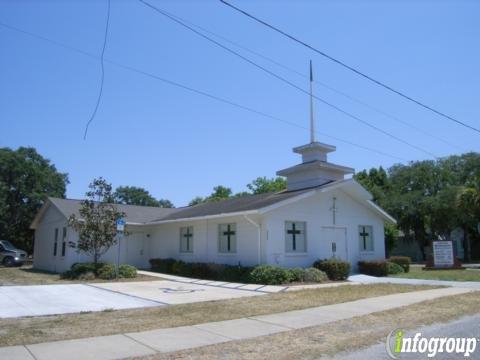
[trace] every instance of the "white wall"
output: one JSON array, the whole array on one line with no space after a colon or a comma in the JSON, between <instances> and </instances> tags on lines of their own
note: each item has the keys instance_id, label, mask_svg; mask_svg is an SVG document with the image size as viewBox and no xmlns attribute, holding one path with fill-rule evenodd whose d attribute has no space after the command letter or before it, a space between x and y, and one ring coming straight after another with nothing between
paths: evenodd
<instances>
[{"instance_id":1,"label":"white wall","mask_svg":"<svg viewBox=\"0 0 480 360\"><path fill-rule=\"evenodd\" d=\"M159 225L152 229L149 255L152 258L173 258L180 259L187 262L209 262L236 265L240 262L241 264L246 266L258 264L258 232L256 227L241 216L210 220L200 220L188 222L179 222ZM223 254L218 252L218 225L225 223L236 223L236 236L237 240L236 253L232 254ZM193 226L193 253L180 253L180 227ZM260 220L257 218L252 218L256 223Z\"/></svg>"},{"instance_id":2,"label":"white wall","mask_svg":"<svg viewBox=\"0 0 480 360\"><path fill-rule=\"evenodd\" d=\"M358 202L341 190L335 190L325 193L319 193L313 196L277 209L265 214L265 225L266 237L264 249L265 262L288 267L302 267L311 266L314 261L319 258L332 258L331 241L322 237L324 227L336 227L345 232L348 252L346 259L351 262L355 270L359 260L383 259L385 254L383 220L369 209ZM305 221L307 225L307 252L303 254L289 254L285 252L285 221ZM358 232L358 225L373 225L374 251L369 253L361 253ZM333 218L331 209L333 204L332 197L336 197L336 206L338 210L336 214L336 224L333 226Z\"/></svg>"}]
</instances>

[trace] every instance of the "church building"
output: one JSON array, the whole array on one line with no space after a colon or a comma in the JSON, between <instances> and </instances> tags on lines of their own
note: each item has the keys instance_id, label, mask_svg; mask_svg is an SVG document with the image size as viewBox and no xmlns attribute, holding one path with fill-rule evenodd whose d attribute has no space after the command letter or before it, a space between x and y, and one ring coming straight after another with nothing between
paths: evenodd
<instances>
[{"instance_id":1,"label":"church building","mask_svg":"<svg viewBox=\"0 0 480 360\"><path fill-rule=\"evenodd\" d=\"M280 192L246 196L174 209L121 205L117 205L119 210L126 214L126 226L129 234L123 238L102 257L103 262L115 262L120 252L120 263L127 263L140 268L148 268L150 258L174 258L189 262L210 262L224 264L251 266L261 264L274 264L286 267L310 267L316 259L337 258L350 261L354 270L360 260L385 259L384 223L396 221L372 201L372 195L357 182L347 175L354 173L354 169L329 162L326 155L335 151L337 147L316 141L312 95L310 101L310 143L292 149L301 156L301 163L279 171L277 175L287 177L287 189ZM49 198L36 216L31 226L35 231L34 256L34 268L59 272L69 269L73 263L91 261L86 255L77 253L69 244L78 242L78 234L68 226L67 220L72 213L79 217L80 200Z\"/></svg>"}]
</instances>

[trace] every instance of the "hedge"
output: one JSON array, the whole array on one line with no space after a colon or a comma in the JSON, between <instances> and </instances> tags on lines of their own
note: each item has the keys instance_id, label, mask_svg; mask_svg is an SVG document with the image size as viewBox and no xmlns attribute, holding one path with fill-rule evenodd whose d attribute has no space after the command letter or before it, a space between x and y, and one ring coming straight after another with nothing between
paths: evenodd
<instances>
[{"instance_id":1,"label":"hedge","mask_svg":"<svg viewBox=\"0 0 480 360\"><path fill-rule=\"evenodd\" d=\"M358 264L360 273L373 276L382 277L387 276L391 274L396 274L404 272L403 268L399 265L395 263L383 260L376 261L359 261Z\"/></svg>"},{"instance_id":2,"label":"hedge","mask_svg":"<svg viewBox=\"0 0 480 360\"><path fill-rule=\"evenodd\" d=\"M351 267L350 262L332 258L333 259L328 259L320 260L320 259L314 262L313 267L318 269L326 273L329 279L334 281L343 280L347 279L350 273Z\"/></svg>"},{"instance_id":3,"label":"hedge","mask_svg":"<svg viewBox=\"0 0 480 360\"><path fill-rule=\"evenodd\" d=\"M152 270L182 276L189 276L197 278L234 282L249 282L270 285L275 285L284 284L292 282L322 282L327 280L327 276L324 272L311 268L306 269L298 268L288 269L275 265L260 265L256 267L233 266L231 265L211 263L190 263L174 259L169 258L165 259L150 259Z\"/></svg>"},{"instance_id":4,"label":"hedge","mask_svg":"<svg viewBox=\"0 0 480 360\"><path fill-rule=\"evenodd\" d=\"M61 277L65 279L81 280L88 281L94 280L97 278L108 280L116 278L116 267L114 264L100 263L74 263L69 270L61 274ZM135 278L137 275L137 269L133 266L125 264L119 265L119 277L128 278Z\"/></svg>"},{"instance_id":5,"label":"hedge","mask_svg":"<svg viewBox=\"0 0 480 360\"><path fill-rule=\"evenodd\" d=\"M408 273L410 269L411 259L410 257L406 256L392 256L387 260L390 262L400 265L403 269L405 273Z\"/></svg>"},{"instance_id":6,"label":"hedge","mask_svg":"<svg viewBox=\"0 0 480 360\"><path fill-rule=\"evenodd\" d=\"M189 277L193 277L212 280L235 282L248 282L250 273L253 268L238 265L236 266L223 264L209 263L202 263L186 262L169 258L164 259L150 259L150 263L152 270L163 273Z\"/></svg>"}]
</instances>

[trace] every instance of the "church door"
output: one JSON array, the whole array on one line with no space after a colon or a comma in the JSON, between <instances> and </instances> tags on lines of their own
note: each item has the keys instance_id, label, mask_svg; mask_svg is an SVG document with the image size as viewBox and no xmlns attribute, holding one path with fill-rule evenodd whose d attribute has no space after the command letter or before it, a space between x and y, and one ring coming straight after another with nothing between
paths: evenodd
<instances>
[{"instance_id":1,"label":"church door","mask_svg":"<svg viewBox=\"0 0 480 360\"><path fill-rule=\"evenodd\" d=\"M344 227L329 226L325 226L321 228L321 245L322 243L320 258L336 258L344 260L348 260L347 238L346 234L347 229Z\"/></svg>"}]
</instances>

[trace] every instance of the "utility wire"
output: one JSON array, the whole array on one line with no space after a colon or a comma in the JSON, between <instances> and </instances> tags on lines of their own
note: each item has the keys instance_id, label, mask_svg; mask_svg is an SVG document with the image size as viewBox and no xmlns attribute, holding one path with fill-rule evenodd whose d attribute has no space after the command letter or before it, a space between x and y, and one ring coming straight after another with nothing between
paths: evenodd
<instances>
[{"instance_id":1,"label":"utility wire","mask_svg":"<svg viewBox=\"0 0 480 360\"><path fill-rule=\"evenodd\" d=\"M409 123L409 122L367 103L347 93L337 89L325 83L313 78L313 82L329 90L369 109L375 112L413 129L431 138L444 143L465 153L466 149L454 144L443 138L437 136ZM222 40L226 42L250 53L275 65L280 67L305 79L309 79L309 76L286 65L281 63L270 57L260 53L212 31L190 21L163 10L165 13L182 21Z\"/></svg>"},{"instance_id":2,"label":"utility wire","mask_svg":"<svg viewBox=\"0 0 480 360\"><path fill-rule=\"evenodd\" d=\"M99 91L94 109L86 125L83 139L86 140L87 135L89 127L91 123L95 117L102 97L104 81L105 74L104 67L104 55L106 47L109 26L110 12L110 0L107 0L108 5L106 21L103 44L100 58L101 68L101 78Z\"/></svg>"},{"instance_id":3,"label":"utility wire","mask_svg":"<svg viewBox=\"0 0 480 360\"><path fill-rule=\"evenodd\" d=\"M274 77L296 89L310 96L311 93L283 77L249 59L241 54L206 35L196 30L175 17L169 15L162 10L143 0L137 0L142 3L171 20L188 29L203 38L213 43L219 47L227 51ZM393 139L417 150L427 154L436 159L439 157L427 150L413 144L372 124L367 121L356 116L325 100L315 95L311 95L317 100L328 106L349 117Z\"/></svg>"},{"instance_id":4,"label":"utility wire","mask_svg":"<svg viewBox=\"0 0 480 360\"><path fill-rule=\"evenodd\" d=\"M474 127L468 124L431 107L422 102L411 97L400 91L395 89L388 85L382 82L339 60L295 37L276 27L235 6L224 0L218 0L222 3L241 13L267 27L302 45L332 61L345 68L370 81L402 97L434 113L440 116L456 123L479 133L480 133L480 129Z\"/></svg>"},{"instance_id":5,"label":"utility wire","mask_svg":"<svg viewBox=\"0 0 480 360\"><path fill-rule=\"evenodd\" d=\"M130 66L122 64L112 60L105 58L105 62L131 72L139 74L188 91L241 109L263 117L282 122L289 125L309 131L308 128L297 123L274 116L224 98L188 86ZM0 25L7 29L47 42L58 47L66 49L97 60L100 58L96 55L88 52L40 35L0 22ZM407 159L356 143L321 132L316 132L319 134L362 149L371 152L387 157L402 161L408 161Z\"/></svg>"}]
</instances>

